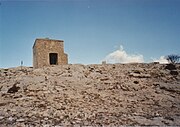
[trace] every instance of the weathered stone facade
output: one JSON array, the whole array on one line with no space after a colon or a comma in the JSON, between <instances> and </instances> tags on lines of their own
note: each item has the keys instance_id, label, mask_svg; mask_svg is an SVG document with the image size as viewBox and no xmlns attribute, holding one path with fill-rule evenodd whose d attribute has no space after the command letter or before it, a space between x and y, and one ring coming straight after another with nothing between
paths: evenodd
<instances>
[{"instance_id":1,"label":"weathered stone facade","mask_svg":"<svg viewBox=\"0 0 180 127\"><path fill-rule=\"evenodd\" d=\"M68 64L68 55L64 53L64 47L63 45L64 41L62 40L45 39L36 39L34 44L33 47L33 67L36 68L45 67L43 66L57 65Z\"/></svg>"}]
</instances>

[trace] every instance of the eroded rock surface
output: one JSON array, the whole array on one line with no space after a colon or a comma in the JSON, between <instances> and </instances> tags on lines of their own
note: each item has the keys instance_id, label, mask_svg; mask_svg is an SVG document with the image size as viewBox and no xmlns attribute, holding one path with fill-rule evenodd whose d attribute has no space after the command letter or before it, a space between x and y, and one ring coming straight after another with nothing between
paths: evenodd
<instances>
[{"instance_id":1,"label":"eroded rock surface","mask_svg":"<svg viewBox=\"0 0 180 127\"><path fill-rule=\"evenodd\" d=\"M176 67L173 71L177 72L176 74L172 74L171 70L167 69L167 65L153 64L104 64L102 65L69 65L57 66L37 69L27 68L29 67L18 68L0 69L0 126L7 126L11 127L18 126L24 127L29 126L51 126L82 125L86 126L91 125L91 126L108 125L112 126L125 125L163 125L180 126L180 65L176 63Z\"/></svg>"}]
</instances>

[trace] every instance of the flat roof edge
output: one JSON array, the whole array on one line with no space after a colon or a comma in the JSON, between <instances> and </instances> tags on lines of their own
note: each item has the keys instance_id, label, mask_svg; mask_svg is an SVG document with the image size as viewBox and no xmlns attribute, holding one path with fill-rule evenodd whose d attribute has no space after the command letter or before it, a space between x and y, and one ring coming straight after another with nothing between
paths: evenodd
<instances>
[{"instance_id":1,"label":"flat roof edge","mask_svg":"<svg viewBox=\"0 0 180 127\"><path fill-rule=\"evenodd\" d=\"M54 41L65 42L62 40L52 39L46 38L38 38L34 41L39 40L49 40Z\"/></svg>"},{"instance_id":2,"label":"flat roof edge","mask_svg":"<svg viewBox=\"0 0 180 127\"><path fill-rule=\"evenodd\" d=\"M46 38L36 38L34 44L33 45L33 49L35 45L37 40L47 40L51 41L64 42L63 40L52 39Z\"/></svg>"}]
</instances>

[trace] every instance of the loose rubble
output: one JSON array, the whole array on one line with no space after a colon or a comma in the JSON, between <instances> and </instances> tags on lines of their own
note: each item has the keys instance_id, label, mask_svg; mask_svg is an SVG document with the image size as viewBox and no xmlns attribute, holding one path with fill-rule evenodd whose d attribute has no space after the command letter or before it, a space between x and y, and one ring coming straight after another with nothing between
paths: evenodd
<instances>
[{"instance_id":1,"label":"loose rubble","mask_svg":"<svg viewBox=\"0 0 180 127\"><path fill-rule=\"evenodd\" d=\"M148 64L141 64L135 63L133 64L112 64L90 65L82 65L78 64L72 65L66 65L47 67L36 69L29 67L21 67L5 69L0 69L0 126L13 127L34 127L38 126L47 127L67 126L71 125L82 126L112 126L127 125L131 126L140 125L138 126L145 125L154 126L158 125L165 126L180 126L180 64L176 64L175 66L162 64L156 64L152 63Z\"/></svg>"}]
</instances>

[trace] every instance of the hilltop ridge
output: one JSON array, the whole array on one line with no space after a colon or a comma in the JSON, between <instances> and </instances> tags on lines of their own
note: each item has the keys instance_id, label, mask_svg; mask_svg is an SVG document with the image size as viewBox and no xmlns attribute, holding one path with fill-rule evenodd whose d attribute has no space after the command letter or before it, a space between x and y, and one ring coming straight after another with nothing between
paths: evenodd
<instances>
[{"instance_id":1,"label":"hilltop ridge","mask_svg":"<svg viewBox=\"0 0 180 127\"><path fill-rule=\"evenodd\" d=\"M91 126L108 125L114 126L121 125L172 125L176 126L180 125L180 63L173 66L162 64L157 64L153 63L147 64L141 64L135 63L133 64L116 64L82 65L78 64L68 65L60 65L35 69L28 67L21 67L5 69L0 69L0 126L6 126L10 127L19 126L57 126L78 125Z\"/></svg>"}]
</instances>

